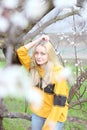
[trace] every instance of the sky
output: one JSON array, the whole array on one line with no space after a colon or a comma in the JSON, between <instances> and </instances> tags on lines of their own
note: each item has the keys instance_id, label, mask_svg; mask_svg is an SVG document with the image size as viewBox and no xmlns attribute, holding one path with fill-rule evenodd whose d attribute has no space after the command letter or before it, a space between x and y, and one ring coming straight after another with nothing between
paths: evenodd
<instances>
[{"instance_id":1,"label":"sky","mask_svg":"<svg viewBox=\"0 0 87 130\"><path fill-rule=\"evenodd\" d=\"M61 32L59 33L67 32L65 33L72 32L73 32L73 16L71 16L63 20L57 22L51 25L44 29L44 32L48 33L52 32L50 33L56 33ZM83 17L75 15L77 16L75 18L76 22L77 32L83 31L82 30L82 28L84 24L84 20ZM85 28L87 31L86 27L87 29L87 25L85 22ZM83 29L84 29L84 28L83 27Z\"/></svg>"}]
</instances>

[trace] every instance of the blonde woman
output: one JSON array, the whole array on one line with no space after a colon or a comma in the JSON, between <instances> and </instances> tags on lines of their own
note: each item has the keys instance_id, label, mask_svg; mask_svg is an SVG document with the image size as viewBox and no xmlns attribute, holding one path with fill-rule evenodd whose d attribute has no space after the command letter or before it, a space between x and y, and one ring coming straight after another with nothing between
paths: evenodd
<instances>
[{"instance_id":1,"label":"blonde woman","mask_svg":"<svg viewBox=\"0 0 87 130\"><path fill-rule=\"evenodd\" d=\"M63 68L59 63L58 58L55 53L55 51L49 40L49 37L46 35L42 35L37 39L21 47L17 50L17 54L20 61L22 65L24 65L26 69L30 72L34 83L34 87L38 88L41 93L43 97L43 102L41 106L38 110L33 108L32 106L30 107L32 111L32 130L62 130L63 126L64 123L67 118L68 106L67 100L68 98L68 87L66 79L62 78L58 78ZM29 56L29 49L30 51L32 47L33 49L32 56Z\"/></svg>"}]
</instances>

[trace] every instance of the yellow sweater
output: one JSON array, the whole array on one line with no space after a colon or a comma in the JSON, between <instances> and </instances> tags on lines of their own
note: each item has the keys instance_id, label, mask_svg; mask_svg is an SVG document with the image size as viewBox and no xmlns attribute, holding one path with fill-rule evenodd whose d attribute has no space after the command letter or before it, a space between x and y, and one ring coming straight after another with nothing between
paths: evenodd
<instances>
[{"instance_id":1,"label":"yellow sweater","mask_svg":"<svg viewBox=\"0 0 87 130\"><path fill-rule=\"evenodd\" d=\"M49 85L48 86L46 90L44 92L41 88L40 91L42 92L44 99L43 98L43 103L42 107L38 110L36 110L31 107L33 113L37 114L39 116L46 118L46 121L44 125L43 130L49 130L51 129L46 126L48 126L47 124L49 121L58 122L56 121L63 122L65 121L67 117L68 107L67 99L68 97L68 87L67 83L65 79L62 80L57 82L54 82L55 86L54 84L54 89L53 86L52 88L53 84ZM30 69L30 65L31 59L28 54L28 50L23 46L21 47L17 50L17 54L20 61L23 66L26 66L24 67L28 70ZM58 73L56 72L60 71L61 68L57 67L56 67L53 69L54 73ZM40 69L42 68L37 68L39 69L39 73L42 75L43 75L42 72L43 74L43 70ZM52 89L53 87L53 91L55 92L51 93L50 92L49 87L50 85Z\"/></svg>"}]
</instances>

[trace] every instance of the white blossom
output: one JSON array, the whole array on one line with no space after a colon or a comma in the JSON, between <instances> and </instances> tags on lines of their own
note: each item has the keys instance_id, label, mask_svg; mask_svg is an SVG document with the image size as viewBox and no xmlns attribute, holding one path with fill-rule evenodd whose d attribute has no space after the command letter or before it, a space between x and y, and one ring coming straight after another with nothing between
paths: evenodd
<instances>
[{"instance_id":1,"label":"white blossom","mask_svg":"<svg viewBox=\"0 0 87 130\"><path fill-rule=\"evenodd\" d=\"M63 40L65 38L62 36L61 35L60 40Z\"/></svg>"},{"instance_id":2,"label":"white blossom","mask_svg":"<svg viewBox=\"0 0 87 130\"><path fill-rule=\"evenodd\" d=\"M14 12L16 13L12 14L11 19L11 23L12 21L13 25L21 28L24 29L28 26L28 21L25 17L23 13L18 12Z\"/></svg>"},{"instance_id":3,"label":"white blossom","mask_svg":"<svg viewBox=\"0 0 87 130\"><path fill-rule=\"evenodd\" d=\"M83 9L81 11L81 15L85 21L86 19L87 21L87 0L85 3L84 1Z\"/></svg>"},{"instance_id":4,"label":"white blossom","mask_svg":"<svg viewBox=\"0 0 87 130\"><path fill-rule=\"evenodd\" d=\"M64 63L67 63L67 60L64 60Z\"/></svg>"},{"instance_id":5,"label":"white blossom","mask_svg":"<svg viewBox=\"0 0 87 130\"><path fill-rule=\"evenodd\" d=\"M73 45L75 44L73 40L70 44Z\"/></svg>"},{"instance_id":6,"label":"white blossom","mask_svg":"<svg viewBox=\"0 0 87 130\"><path fill-rule=\"evenodd\" d=\"M24 7L25 12L27 17L32 20L37 20L42 16L44 15L48 8L48 3L44 1L40 0L31 0L29 1L27 0Z\"/></svg>"},{"instance_id":7,"label":"white blossom","mask_svg":"<svg viewBox=\"0 0 87 130\"><path fill-rule=\"evenodd\" d=\"M7 19L1 16L0 17L0 32L6 32L7 31L9 27L9 23Z\"/></svg>"},{"instance_id":8,"label":"white blossom","mask_svg":"<svg viewBox=\"0 0 87 130\"><path fill-rule=\"evenodd\" d=\"M54 0L54 6L59 7L57 8L61 9L74 6L76 4L77 0Z\"/></svg>"},{"instance_id":9,"label":"white blossom","mask_svg":"<svg viewBox=\"0 0 87 130\"><path fill-rule=\"evenodd\" d=\"M34 104L35 107L38 108L41 106L42 101L42 97L41 93L38 93L40 92L34 89L32 80L29 73L22 67L18 66L10 66L1 70L0 71L0 97L4 97L9 96L16 98L26 98L27 101Z\"/></svg>"},{"instance_id":10,"label":"white blossom","mask_svg":"<svg viewBox=\"0 0 87 130\"><path fill-rule=\"evenodd\" d=\"M78 63L75 63L76 68L78 65L79 67Z\"/></svg>"},{"instance_id":11,"label":"white blossom","mask_svg":"<svg viewBox=\"0 0 87 130\"><path fill-rule=\"evenodd\" d=\"M0 7L0 15L1 15L3 11L3 7Z\"/></svg>"},{"instance_id":12,"label":"white blossom","mask_svg":"<svg viewBox=\"0 0 87 130\"><path fill-rule=\"evenodd\" d=\"M59 74L58 74L56 79L59 80L61 80L65 78L65 79L69 79L72 74L71 71L72 70L68 67L64 67L66 68L63 68Z\"/></svg>"},{"instance_id":13,"label":"white blossom","mask_svg":"<svg viewBox=\"0 0 87 130\"><path fill-rule=\"evenodd\" d=\"M57 126L56 128L57 124L57 122L51 121L50 122L49 120L48 125L50 128L50 130L57 130Z\"/></svg>"},{"instance_id":14,"label":"white blossom","mask_svg":"<svg viewBox=\"0 0 87 130\"><path fill-rule=\"evenodd\" d=\"M17 7L19 2L19 0L3 0L2 3L3 7L13 9Z\"/></svg>"},{"instance_id":15,"label":"white blossom","mask_svg":"<svg viewBox=\"0 0 87 130\"><path fill-rule=\"evenodd\" d=\"M39 91L33 87L32 89L29 89L29 93L27 90L26 93L26 98L32 105L33 103L33 109L35 109L35 110L40 108L41 107L43 98L41 93L39 92L41 91Z\"/></svg>"}]
</instances>

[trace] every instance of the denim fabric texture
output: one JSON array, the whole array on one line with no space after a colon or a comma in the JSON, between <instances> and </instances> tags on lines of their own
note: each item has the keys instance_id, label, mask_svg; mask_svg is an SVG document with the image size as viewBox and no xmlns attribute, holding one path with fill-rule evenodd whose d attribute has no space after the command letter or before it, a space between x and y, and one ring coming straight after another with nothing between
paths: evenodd
<instances>
[{"instance_id":1,"label":"denim fabric texture","mask_svg":"<svg viewBox=\"0 0 87 130\"><path fill-rule=\"evenodd\" d=\"M46 119L47 118L40 117L34 114L32 114L32 130L42 130L42 128ZM62 130L63 128L64 122L57 122L55 130Z\"/></svg>"}]
</instances>

